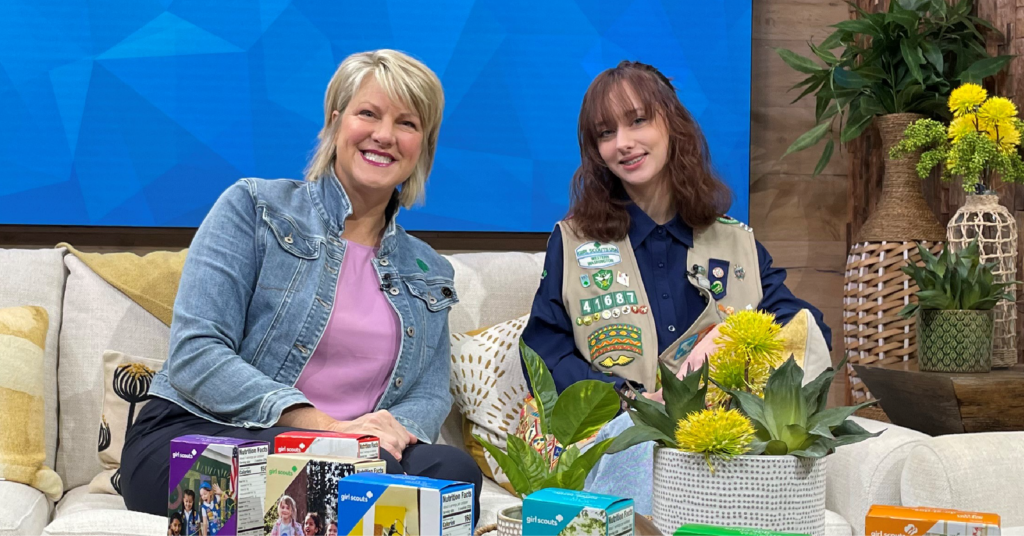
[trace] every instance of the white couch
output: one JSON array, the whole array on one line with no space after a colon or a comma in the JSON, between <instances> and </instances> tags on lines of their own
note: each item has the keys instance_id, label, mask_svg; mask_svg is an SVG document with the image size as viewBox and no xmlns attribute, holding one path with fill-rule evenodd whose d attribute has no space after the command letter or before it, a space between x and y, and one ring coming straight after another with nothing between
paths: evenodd
<instances>
[{"instance_id":1,"label":"white couch","mask_svg":"<svg viewBox=\"0 0 1024 536\"><path fill-rule=\"evenodd\" d=\"M126 511L121 497L88 493L88 482L101 470L95 454L102 401L102 353L109 348L138 356L161 357L167 355L168 328L63 250L0 250L0 306L41 305L50 313L50 329L47 340L46 463L58 472L65 483L65 496L54 506L42 493L22 484L0 481L0 535L167 534L165 518ZM995 511L1003 516L1005 526L1024 526L1024 434L980 434L930 439L919 433L871 421L859 421L869 429L890 428L880 438L842 448L828 460L828 535L863 534L864 516L870 504L914 504ZM543 254L509 253L452 254L460 303L450 312L451 331L464 332L508 320L527 313L542 270ZM498 510L519 502L492 481L484 481L481 521L492 522ZM460 421L456 408L442 430L442 442L463 447Z\"/></svg>"}]
</instances>

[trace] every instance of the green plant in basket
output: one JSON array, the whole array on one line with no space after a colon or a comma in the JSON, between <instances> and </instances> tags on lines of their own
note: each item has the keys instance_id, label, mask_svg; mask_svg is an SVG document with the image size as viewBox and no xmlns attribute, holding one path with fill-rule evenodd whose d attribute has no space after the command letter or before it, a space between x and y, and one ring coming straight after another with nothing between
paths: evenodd
<instances>
[{"instance_id":1,"label":"green plant in basket","mask_svg":"<svg viewBox=\"0 0 1024 536\"><path fill-rule=\"evenodd\" d=\"M1012 101L1003 97L989 97L985 89L975 84L965 84L952 92L949 101L949 108L955 116L948 125L932 119L921 119L908 126L901 141L890 150L890 157L895 159L923 150L915 169L921 178L926 178L936 166L943 165L943 180L950 180L955 176L961 177L964 190L970 193L983 192L990 186L987 182L992 172L998 172L1004 182L1017 183L1024 182L1024 163L1018 151L1024 126Z\"/></svg>"},{"instance_id":2,"label":"green plant in basket","mask_svg":"<svg viewBox=\"0 0 1024 536\"><path fill-rule=\"evenodd\" d=\"M803 387L804 372L792 357L770 371L763 385L745 385L739 388L722 385L709 374L715 359L714 353L699 369L680 379L662 364L661 373L664 404L642 397L624 397L635 425L616 437L607 452L615 453L647 441L653 441L661 446L704 455L710 466L713 459L727 460L739 455L791 455L812 458L822 458L839 446L855 443L875 436L847 418L857 410L877 402L873 401L850 407L826 408L829 389L836 370L829 368ZM774 330L772 326L763 326L759 329L732 330L736 339L731 342L739 347L764 347L766 333ZM754 312L740 312L728 317L721 331L736 324L758 325L742 315ZM729 396L723 403L714 403L708 399L709 386L714 386Z\"/></svg>"},{"instance_id":3,"label":"green plant in basket","mask_svg":"<svg viewBox=\"0 0 1024 536\"><path fill-rule=\"evenodd\" d=\"M1007 288L1021 282L1013 281L1003 283L995 282L993 272L996 266L994 263L980 263L980 247L975 239L963 251L953 252L947 245L938 257L919 244L918 249L924 264L920 266L915 264L909 264L901 269L916 282L920 290L915 293L918 301L907 305L898 314L904 318L909 318L921 309L932 310L966 310L987 311L993 309L999 301L1005 299L1014 300L1013 294L1007 292Z\"/></svg>"},{"instance_id":4,"label":"green plant in basket","mask_svg":"<svg viewBox=\"0 0 1024 536\"><path fill-rule=\"evenodd\" d=\"M505 473L517 494L523 497L541 489L554 488L581 490L590 471L614 440L608 439L593 445L583 454L575 444L592 436L617 415L620 408L619 396L612 384L595 380L584 380L568 386L559 396L552 377L541 357L520 340L520 347L539 415L541 431L545 437L556 439L564 448L556 459L549 448L547 454L542 454L513 433L507 436L507 453L479 436L474 436L495 460Z\"/></svg>"},{"instance_id":5,"label":"green plant in basket","mask_svg":"<svg viewBox=\"0 0 1024 536\"><path fill-rule=\"evenodd\" d=\"M837 29L817 45L808 43L814 56L826 65L822 68L816 60L781 48L775 50L790 67L809 76L791 89L805 88L793 103L813 94L816 100L815 127L802 135L788 148L785 155L814 146L824 139L828 140L813 174L818 175L829 162L835 147L832 132L838 129L841 144L855 139L868 127L875 116L897 113L917 113L932 117L949 118L944 104L956 81L977 82L1002 70L1014 56L990 57L985 48L984 30L1000 35L989 22L972 15L973 1L961 0L952 5L943 0L892 0L888 12L871 14L850 3L858 12L860 18L840 22L832 26Z\"/></svg>"}]
</instances>

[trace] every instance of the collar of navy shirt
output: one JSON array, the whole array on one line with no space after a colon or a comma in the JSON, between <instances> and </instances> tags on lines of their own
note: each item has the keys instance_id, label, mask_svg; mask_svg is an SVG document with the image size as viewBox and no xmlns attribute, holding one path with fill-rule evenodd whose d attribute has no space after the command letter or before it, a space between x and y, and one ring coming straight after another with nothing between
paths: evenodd
<instances>
[{"instance_id":1,"label":"collar of navy shirt","mask_svg":"<svg viewBox=\"0 0 1024 536\"><path fill-rule=\"evenodd\" d=\"M658 226L656 222L626 196L624 199L627 203L626 207L630 216L630 222L629 239L635 251ZM693 229L683 221L678 214L663 226L675 239L682 243L688 248L693 248Z\"/></svg>"}]
</instances>

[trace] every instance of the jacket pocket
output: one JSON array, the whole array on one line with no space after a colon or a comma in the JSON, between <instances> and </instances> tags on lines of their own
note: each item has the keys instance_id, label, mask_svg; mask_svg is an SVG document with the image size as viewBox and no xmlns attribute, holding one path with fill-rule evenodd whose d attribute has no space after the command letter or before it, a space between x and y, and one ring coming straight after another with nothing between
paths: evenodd
<instances>
[{"instance_id":1,"label":"jacket pocket","mask_svg":"<svg viewBox=\"0 0 1024 536\"><path fill-rule=\"evenodd\" d=\"M411 294L424 302L428 310L432 312L441 311L456 304L458 300L453 280L442 278L433 278L429 279L402 277Z\"/></svg>"},{"instance_id":2,"label":"jacket pocket","mask_svg":"<svg viewBox=\"0 0 1024 536\"><path fill-rule=\"evenodd\" d=\"M295 222L288 216L274 212L264 207L263 212L263 218L273 233L279 245L291 254L304 259L314 259L319 256L320 240L308 237L299 231Z\"/></svg>"}]
</instances>

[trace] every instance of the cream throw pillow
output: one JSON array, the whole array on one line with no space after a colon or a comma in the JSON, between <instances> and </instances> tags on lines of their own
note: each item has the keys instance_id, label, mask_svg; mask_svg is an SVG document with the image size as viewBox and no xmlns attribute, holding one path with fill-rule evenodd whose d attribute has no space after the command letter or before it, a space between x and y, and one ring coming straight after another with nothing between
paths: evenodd
<instances>
[{"instance_id":1,"label":"cream throw pillow","mask_svg":"<svg viewBox=\"0 0 1024 536\"><path fill-rule=\"evenodd\" d=\"M0 382L0 479L26 484L44 492L51 501L58 501L62 495L63 484L57 473L45 466L44 360L45 342L48 330L48 313L43 307L25 306L0 309Z\"/></svg>"},{"instance_id":2,"label":"cream throw pillow","mask_svg":"<svg viewBox=\"0 0 1024 536\"><path fill-rule=\"evenodd\" d=\"M104 374L104 392L103 411L99 427L98 458L104 470L94 477L89 486L89 490L93 493L120 494L120 469L121 455L127 431L137 418L144 405L153 376L159 371L163 364L163 360L134 357L115 351L108 351L103 354Z\"/></svg>"},{"instance_id":3,"label":"cream throw pillow","mask_svg":"<svg viewBox=\"0 0 1024 536\"><path fill-rule=\"evenodd\" d=\"M451 387L456 402L463 416L463 431L465 446L486 476L509 489L508 480L495 461L474 438L474 433L505 451L507 434L515 429L523 403L529 393L520 362L518 343L530 315L519 317L478 331L451 335L452 366Z\"/></svg>"}]
</instances>

